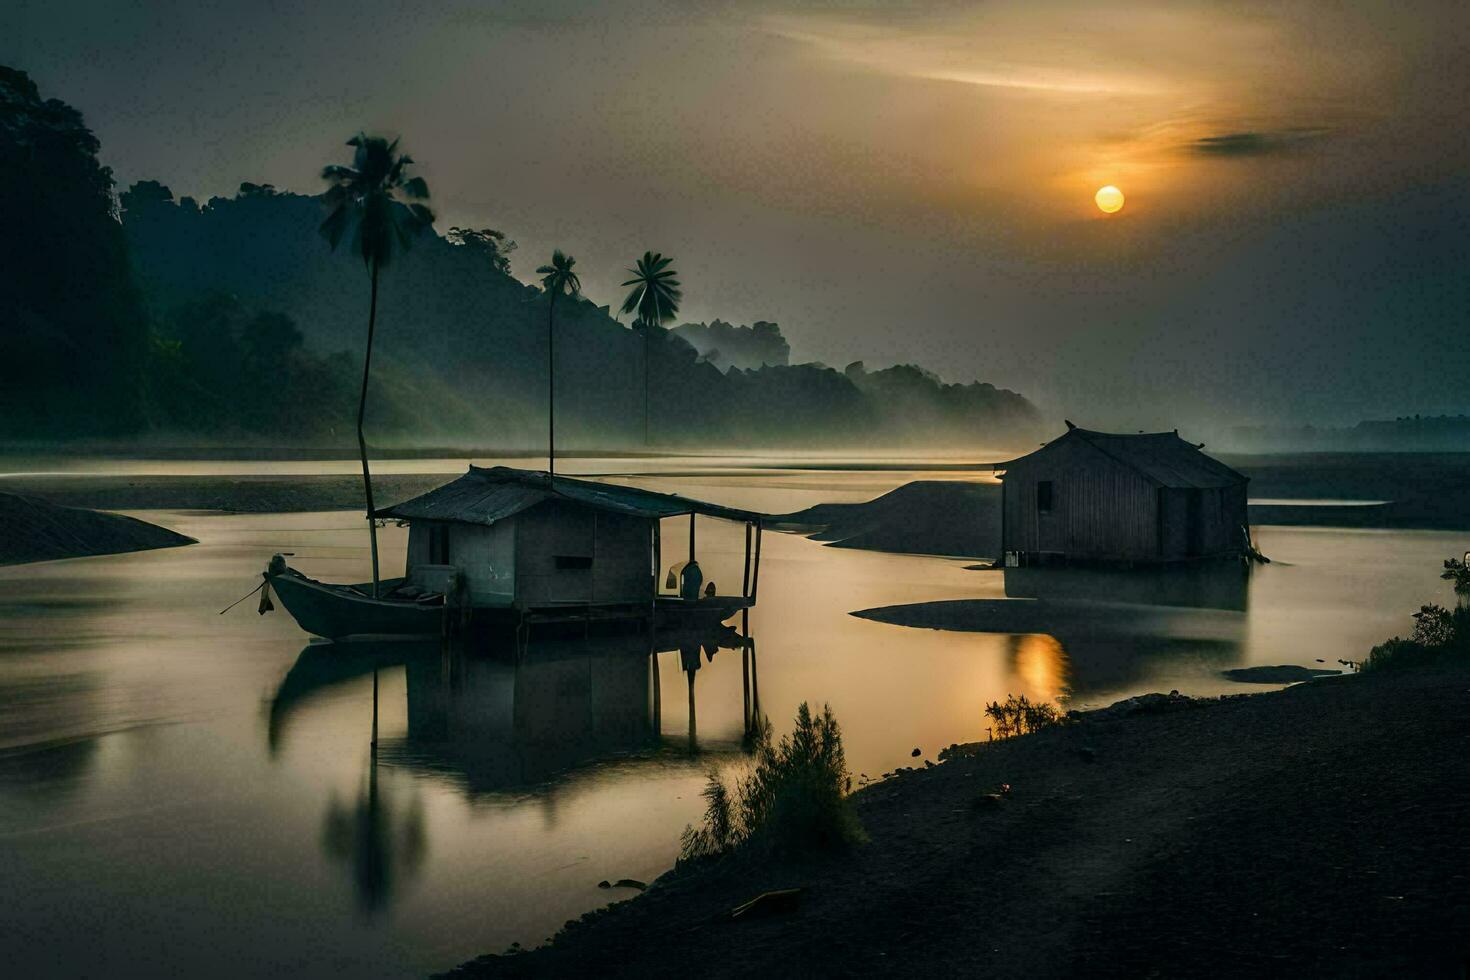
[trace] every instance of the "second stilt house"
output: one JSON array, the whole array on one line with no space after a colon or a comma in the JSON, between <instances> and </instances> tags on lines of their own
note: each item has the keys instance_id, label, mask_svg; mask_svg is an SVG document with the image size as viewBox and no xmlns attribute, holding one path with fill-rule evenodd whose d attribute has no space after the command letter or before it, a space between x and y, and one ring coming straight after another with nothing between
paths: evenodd
<instances>
[{"instance_id":1,"label":"second stilt house","mask_svg":"<svg viewBox=\"0 0 1470 980\"><path fill-rule=\"evenodd\" d=\"M1116 434L1080 429L1068 422L1068 432L1034 452L995 467L1002 472L1002 547L1007 565L1050 563L1155 563L1239 555L1250 550L1247 510L1248 478L1179 437L1178 433Z\"/></svg>"}]
</instances>

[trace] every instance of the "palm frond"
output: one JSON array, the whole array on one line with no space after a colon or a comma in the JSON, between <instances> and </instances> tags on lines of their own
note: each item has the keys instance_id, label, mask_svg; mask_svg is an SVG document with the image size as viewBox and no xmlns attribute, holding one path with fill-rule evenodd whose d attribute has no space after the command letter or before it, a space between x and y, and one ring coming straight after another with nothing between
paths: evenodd
<instances>
[{"instance_id":1,"label":"palm frond","mask_svg":"<svg viewBox=\"0 0 1470 980\"><path fill-rule=\"evenodd\" d=\"M350 222L351 213L345 206L338 206L331 211L319 227L319 231L327 240L331 248L335 250L338 245Z\"/></svg>"},{"instance_id":2,"label":"palm frond","mask_svg":"<svg viewBox=\"0 0 1470 980\"><path fill-rule=\"evenodd\" d=\"M414 161L407 154L397 155L400 140L371 136L359 131L346 144L354 148L353 166L329 165L323 168L321 176L329 185L323 199L329 214L319 229L334 250L351 229L352 250L363 257L364 263L383 265L390 261L396 249L408 248L419 232L433 224L434 214L426 205L417 202L429 198L429 187L422 177L410 177L407 171ZM410 201L400 204L396 197L400 195Z\"/></svg>"}]
</instances>

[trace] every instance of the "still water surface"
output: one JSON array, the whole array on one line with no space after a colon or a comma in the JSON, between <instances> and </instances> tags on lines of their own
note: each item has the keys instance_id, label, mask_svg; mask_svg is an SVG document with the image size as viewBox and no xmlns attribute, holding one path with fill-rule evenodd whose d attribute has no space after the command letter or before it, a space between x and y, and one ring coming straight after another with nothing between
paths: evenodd
<instances>
[{"instance_id":1,"label":"still water surface","mask_svg":"<svg viewBox=\"0 0 1470 980\"><path fill-rule=\"evenodd\" d=\"M1442 595L1438 562L1465 549L1461 534L1263 527L1258 542L1277 562L1242 576L1190 584L965 570L967 562L830 548L792 535L767 534L752 646L729 634L660 637L655 658L640 638L530 644L517 663L507 649L447 657L410 643L343 648L311 643L281 611L257 617L253 598L222 617L217 611L251 587L269 554L285 550L306 573L346 581L367 577L365 536L356 514L233 515L152 511L139 515L200 539L192 548L0 568L0 935L11 975L421 975L512 943L537 944L568 919L628 893L598 889L600 879L652 879L672 865L681 828L699 817L705 772L737 765L753 701L780 732L801 700L830 703L844 727L850 768L873 777L958 741L985 738L984 703L1014 693L1088 707L1151 689L1206 694L1243 690L1218 675L1226 667L1357 658L1381 638L1408 629L1408 612ZM911 479L911 472L764 473L754 465L739 472L643 478L641 484L780 513L826 501L862 499ZM1006 596L1051 599L1057 623L1020 634L974 634L908 629L851 617L853 610L928 600ZM739 578L740 531L701 530L701 559L713 579ZM369 750L374 666L378 668L380 749L375 767ZM403 531L388 529L384 553L401 556Z\"/></svg>"}]
</instances>

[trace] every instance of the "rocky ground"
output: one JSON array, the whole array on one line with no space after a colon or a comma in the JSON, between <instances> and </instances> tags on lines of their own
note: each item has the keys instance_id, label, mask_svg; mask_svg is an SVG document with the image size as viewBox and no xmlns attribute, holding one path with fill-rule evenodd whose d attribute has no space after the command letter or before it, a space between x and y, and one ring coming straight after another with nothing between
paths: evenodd
<instances>
[{"instance_id":1,"label":"rocky ground","mask_svg":"<svg viewBox=\"0 0 1470 980\"><path fill-rule=\"evenodd\" d=\"M569 925L548 948L465 963L450 976L828 976L885 974L943 976L1465 976L1470 938L1470 667L1327 678L1272 693L1209 701L1160 696L1116 706L1039 734L951 751L943 763L897 774L856 794L854 804L871 841L850 853L791 864L740 859L666 875L643 895ZM794 910L732 922L729 910L767 889L805 888Z\"/></svg>"}]
</instances>

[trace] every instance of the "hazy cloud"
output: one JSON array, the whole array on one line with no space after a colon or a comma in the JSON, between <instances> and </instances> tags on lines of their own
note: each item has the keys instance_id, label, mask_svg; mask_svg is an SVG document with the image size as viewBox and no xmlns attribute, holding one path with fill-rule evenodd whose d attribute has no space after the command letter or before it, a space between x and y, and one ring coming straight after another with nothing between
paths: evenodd
<instances>
[{"instance_id":1,"label":"hazy cloud","mask_svg":"<svg viewBox=\"0 0 1470 980\"><path fill-rule=\"evenodd\" d=\"M1198 154L1217 157L1244 157L1267 156L1300 149L1324 141L1333 135L1333 130L1327 127L1299 127L1272 131L1242 131L1202 137L1190 142L1189 147Z\"/></svg>"}]
</instances>

